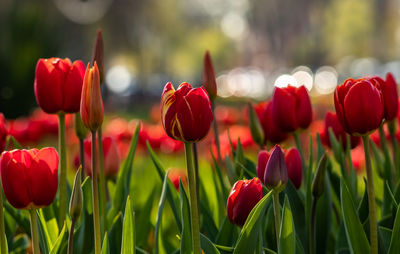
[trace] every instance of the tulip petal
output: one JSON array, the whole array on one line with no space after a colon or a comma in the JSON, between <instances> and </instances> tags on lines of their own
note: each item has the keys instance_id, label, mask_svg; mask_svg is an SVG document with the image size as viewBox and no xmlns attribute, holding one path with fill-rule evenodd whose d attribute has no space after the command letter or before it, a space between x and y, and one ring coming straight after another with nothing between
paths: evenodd
<instances>
[{"instance_id":1,"label":"tulip petal","mask_svg":"<svg viewBox=\"0 0 400 254\"><path fill-rule=\"evenodd\" d=\"M277 87L275 90L272 101L272 107L273 117L279 128L286 132L291 132L296 130L298 126L296 119L296 100L295 96L285 89Z\"/></svg>"},{"instance_id":2,"label":"tulip petal","mask_svg":"<svg viewBox=\"0 0 400 254\"><path fill-rule=\"evenodd\" d=\"M63 111L67 113L75 113L79 111L83 81L84 76L85 72L85 67L82 61L75 61L72 65L70 71L69 69L68 75L65 82L63 86L63 93L64 97L63 106Z\"/></svg>"}]
</instances>

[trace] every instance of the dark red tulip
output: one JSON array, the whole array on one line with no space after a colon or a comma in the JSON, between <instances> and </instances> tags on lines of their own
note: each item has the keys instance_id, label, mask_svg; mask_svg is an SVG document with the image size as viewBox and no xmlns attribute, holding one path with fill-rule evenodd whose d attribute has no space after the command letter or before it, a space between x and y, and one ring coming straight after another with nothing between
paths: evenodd
<instances>
[{"instance_id":1,"label":"dark red tulip","mask_svg":"<svg viewBox=\"0 0 400 254\"><path fill-rule=\"evenodd\" d=\"M81 60L71 63L70 59L50 58L48 59L39 59L39 60L36 66L34 86L35 94L37 102L44 112L51 114L60 112L71 113L75 113L79 111L81 94L85 69L84 65Z\"/></svg>"},{"instance_id":2,"label":"dark red tulip","mask_svg":"<svg viewBox=\"0 0 400 254\"><path fill-rule=\"evenodd\" d=\"M258 202L262 199L263 195L262 186L260 181L258 178L254 178L251 180L240 180L235 183L232 188L229 195L227 203L227 213L228 217L232 224L243 226L247 218L251 211Z\"/></svg>"},{"instance_id":3,"label":"dark red tulip","mask_svg":"<svg viewBox=\"0 0 400 254\"><path fill-rule=\"evenodd\" d=\"M296 188L297 189L299 189L301 185L302 181L302 166L301 157L299 151L295 148L290 148L289 150L285 151L285 159L288 177L292 182Z\"/></svg>"},{"instance_id":4,"label":"dark red tulip","mask_svg":"<svg viewBox=\"0 0 400 254\"><path fill-rule=\"evenodd\" d=\"M386 121L390 121L394 119L397 115L398 109L398 94L396 81L391 73L387 73L386 77L386 81L381 85L381 89L383 97L384 103L385 115L385 119Z\"/></svg>"},{"instance_id":5,"label":"dark red tulip","mask_svg":"<svg viewBox=\"0 0 400 254\"><path fill-rule=\"evenodd\" d=\"M103 145L104 167L104 175L108 178L115 178L118 173L121 159L120 156L116 141L113 137L103 137L102 143ZM91 149L92 145L91 139L85 139L84 143L85 161L92 161L92 153ZM86 174L90 176L92 175L92 171L91 164L87 163L85 167Z\"/></svg>"},{"instance_id":6,"label":"dark red tulip","mask_svg":"<svg viewBox=\"0 0 400 254\"><path fill-rule=\"evenodd\" d=\"M377 82L373 82L369 79L348 79L341 85L337 86L334 95L334 100L337 116L344 130L350 134L364 135L369 133L378 128L382 122L384 117L384 102L379 83Z\"/></svg>"},{"instance_id":7,"label":"dark red tulip","mask_svg":"<svg viewBox=\"0 0 400 254\"><path fill-rule=\"evenodd\" d=\"M272 110L272 105L271 101L267 102L261 103L254 107L264 132L264 139L265 144L268 141L275 144L280 143L287 139L288 135L279 128L276 123L273 117Z\"/></svg>"},{"instance_id":8,"label":"dark red tulip","mask_svg":"<svg viewBox=\"0 0 400 254\"><path fill-rule=\"evenodd\" d=\"M8 133L6 126L6 121L4 116L1 112L0 115L0 153L2 153L4 151L6 143L6 141Z\"/></svg>"},{"instance_id":9,"label":"dark red tulip","mask_svg":"<svg viewBox=\"0 0 400 254\"><path fill-rule=\"evenodd\" d=\"M217 95L217 87L215 73L211 58L209 51L206 51L203 62L203 74L202 78L204 87L208 94L211 100L215 99Z\"/></svg>"},{"instance_id":10,"label":"dark red tulip","mask_svg":"<svg viewBox=\"0 0 400 254\"><path fill-rule=\"evenodd\" d=\"M338 117L337 117L336 113L331 112L327 112L325 116L325 124L323 132L321 136L322 141L326 146L331 147L329 132L329 129L332 129L332 131L336 138L342 145L343 149L346 149L347 143L346 137L346 133L339 121ZM361 139L360 137L350 135L350 141L351 149L355 148L359 143L360 143Z\"/></svg>"},{"instance_id":11,"label":"dark red tulip","mask_svg":"<svg viewBox=\"0 0 400 254\"><path fill-rule=\"evenodd\" d=\"M0 159L0 168L1 180L6 198L13 207L20 209L35 209L45 207L52 203L56 195L58 183L58 156L57 151L53 148L42 148L44 149L16 150L3 152Z\"/></svg>"},{"instance_id":12,"label":"dark red tulip","mask_svg":"<svg viewBox=\"0 0 400 254\"><path fill-rule=\"evenodd\" d=\"M275 89L272 101L272 114L275 121L277 125L282 131L287 132L293 132L299 128L306 129L311 124L312 118L312 111L311 102L307 90L304 86L298 88L291 86L283 88L276 87Z\"/></svg>"},{"instance_id":13,"label":"dark red tulip","mask_svg":"<svg viewBox=\"0 0 400 254\"><path fill-rule=\"evenodd\" d=\"M286 185L288 180L287 169L283 152L279 145L275 145L273 149L271 150L270 157L267 163L264 174L263 183L267 188L276 190L279 192L284 189Z\"/></svg>"},{"instance_id":14,"label":"dark red tulip","mask_svg":"<svg viewBox=\"0 0 400 254\"><path fill-rule=\"evenodd\" d=\"M176 91L169 81L164 88L161 99L161 107L162 123L166 132L171 138L185 142L197 142L204 138L207 134L210 128L213 118L210 101L207 93L203 87L197 88L192 88L190 84L186 83L182 83Z\"/></svg>"}]
</instances>

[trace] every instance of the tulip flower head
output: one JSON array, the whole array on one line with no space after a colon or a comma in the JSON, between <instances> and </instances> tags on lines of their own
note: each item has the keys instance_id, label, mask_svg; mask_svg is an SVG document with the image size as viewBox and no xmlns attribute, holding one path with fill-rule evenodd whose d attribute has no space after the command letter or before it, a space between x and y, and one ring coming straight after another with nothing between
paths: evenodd
<instances>
[{"instance_id":1,"label":"tulip flower head","mask_svg":"<svg viewBox=\"0 0 400 254\"><path fill-rule=\"evenodd\" d=\"M384 103L382 94L379 83L370 79L348 79L341 85L337 86L334 95L334 100L337 116L344 130L348 133L354 135L365 135L370 133L379 127L383 120L384 116Z\"/></svg>"},{"instance_id":2,"label":"tulip flower head","mask_svg":"<svg viewBox=\"0 0 400 254\"><path fill-rule=\"evenodd\" d=\"M288 135L279 128L276 123L273 117L272 110L272 105L271 101L267 102L261 103L254 107L258 117L264 133L264 144L268 141L275 144L280 143L287 139Z\"/></svg>"},{"instance_id":3,"label":"tulip flower head","mask_svg":"<svg viewBox=\"0 0 400 254\"><path fill-rule=\"evenodd\" d=\"M266 166L263 179L264 184L267 188L276 190L278 192L282 191L285 187L287 183L288 179L287 169L284 155L279 145L275 145L271 152L271 154Z\"/></svg>"},{"instance_id":4,"label":"tulip flower head","mask_svg":"<svg viewBox=\"0 0 400 254\"><path fill-rule=\"evenodd\" d=\"M36 66L34 86L35 97L37 102L44 112L51 114L62 112L69 113L75 113L79 111L83 80L85 69L84 65L82 61L76 61L71 63L70 59L50 58L48 59L39 59Z\"/></svg>"},{"instance_id":5,"label":"tulip flower head","mask_svg":"<svg viewBox=\"0 0 400 254\"><path fill-rule=\"evenodd\" d=\"M347 143L346 133L344 129L343 129L337 116L336 113L331 112L327 112L325 116L325 124L323 132L321 133L321 137L322 141L326 146L331 147L329 131L329 129L331 129L336 138L342 145L343 149L346 149ZM360 142L362 138L355 136L351 135L350 138L350 143L351 149L355 148Z\"/></svg>"},{"instance_id":6,"label":"tulip flower head","mask_svg":"<svg viewBox=\"0 0 400 254\"><path fill-rule=\"evenodd\" d=\"M227 203L227 214L230 221L234 224L241 226L245 224L247 218L251 211L258 202L262 199L263 195L262 186L260 181L258 178L254 178L251 180L240 180L235 183L232 188L229 195Z\"/></svg>"},{"instance_id":7,"label":"tulip flower head","mask_svg":"<svg viewBox=\"0 0 400 254\"><path fill-rule=\"evenodd\" d=\"M207 134L210 128L213 118L210 101L207 93L203 87L197 88L192 88L190 84L186 83L182 83L176 91L169 81L164 88L161 99L161 113L163 126L166 132L171 138L184 142L197 142L204 138Z\"/></svg>"},{"instance_id":8,"label":"tulip flower head","mask_svg":"<svg viewBox=\"0 0 400 254\"><path fill-rule=\"evenodd\" d=\"M398 109L398 94L396 81L391 73L387 73L385 82L384 80L378 77L377 80L379 81L382 94L384 103L384 109L385 115L384 117L386 121L390 121L394 119L397 115Z\"/></svg>"},{"instance_id":9,"label":"tulip flower head","mask_svg":"<svg viewBox=\"0 0 400 254\"><path fill-rule=\"evenodd\" d=\"M217 95L217 87L215 73L211 58L209 51L206 51L203 62L203 75L202 80L203 78L203 84L211 100L215 99Z\"/></svg>"},{"instance_id":10,"label":"tulip flower head","mask_svg":"<svg viewBox=\"0 0 400 254\"><path fill-rule=\"evenodd\" d=\"M0 153L4 151L6 143L6 141L8 133L6 126L6 121L4 116L1 112L0 114Z\"/></svg>"},{"instance_id":11,"label":"tulip flower head","mask_svg":"<svg viewBox=\"0 0 400 254\"><path fill-rule=\"evenodd\" d=\"M11 205L18 209L35 209L45 207L52 203L56 195L58 184L58 156L57 151L53 148L42 148L44 149L16 150L3 152L0 159L0 168L1 180L5 196Z\"/></svg>"},{"instance_id":12,"label":"tulip flower head","mask_svg":"<svg viewBox=\"0 0 400 254\"><path fill-rule=\"evenodd\" d=\"M96 61L91 69L88 63L88 65L85 74L82 90L81 104L80 111L81 117L84 124L87 128L93 132L97 130L101 125L103 121L103 104L100 87L100 79L98 67Z\"/></svg>"}]
</instances>

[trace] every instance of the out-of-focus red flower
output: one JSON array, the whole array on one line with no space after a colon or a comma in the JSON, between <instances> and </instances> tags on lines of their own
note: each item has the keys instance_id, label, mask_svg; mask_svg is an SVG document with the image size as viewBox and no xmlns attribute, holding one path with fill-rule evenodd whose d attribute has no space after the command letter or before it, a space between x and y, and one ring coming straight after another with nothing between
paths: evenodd
<instances>
[{"instance_id":1,"label":"out-of-focus red flower","mask_svg":"<svg viewBox=\"0 0 400 254\"><path fill-rule=\"evenodd\" d=\"M369 78L373 83L374 81L378 83L382 94L384 109L384 117L386 121L390 121L394 119L397 115L398 109L398 98L397 85L395 80L392 74L391 73L387 73L386 77L386 81L379 77L375 77Z\"/></svg>"},{"instance_id":2,"label":"out-of-focus red flower","mask_svg":"<svg viewBox=\"0 0 400 254\"><path fill-rule=\"evenodd\" d=\"M311 102L307 90L304 86L298 88L291 86L283 88L276 87L274 93L272 101L272 114L277 126L284 132L293 132L299 128L306 129L310 124L312 120L312 111Z\"/></svg>"},{"instance_id":3,"label":"out-of-focus red flower","mask_svg":"<svg viewBox=\"0 0 400 254\"><path fill-rule=\"evenodd\" d=\"M359 173L362 172L363 169L365 164L365 155L363 146L357 146L355 149L351 150L351 157L354 168L358 174Z\"/></svg>"},{"instance_id":4,"label":"out-of-focus red flower","mask_svg":"<svg viewBox=\"0 0 400 254\"><path fill-rule=\"evenodd\" d=\"M36 66L34 87L36 99L37 102L44 112L51 114L61 112L70 113L74 113L79 111L83 79L85 68L81 60L71 63L70 59L50 58L48 59L39 59L39 60Z\"/></svg>"},{"instance_id":5,"label":"out-of-focus red flower","mask_svg":"<svg viewBox=\"0 0 400 254\"><path fill-rule=\"evenodd\" d=\"M249 214L256 204L262 199L263 195L261 182L258 178L254 178L251 180L240 180L235 183L232 188L229 195L227 203L227 213L228 217L232 224L243 226Z\"/></svg>"},{"instance_id":6,"label":"out-of-focus red flower","mask_svg":"<svg viewBox=\"0 0 400 254\"><path fill-rule=\"evenodd\" d=\"M170 180L173 184L177 191L178 190L179 192L179 177L184 185L187 183L187 178L185 173L186 172L180 169L170 169L168 176Z\"/></svg>"},{"instance_id":7,"label":"out-of-focus red flower","mask_svg":"<svg viewBox=\"0 0 400 254\"><path fill-rule=\"evenodd\" d=\"M88 63L88 65L85 73L82 91L80 111L81 117L84 124L87 128L93 132L97 130L101 125L103 121L103 117L104 111L102 97L100 87L100 76L98 68L96 63L96 61L91 69Z\"/></svg>"},{"instance_id":8,"label":"out-of-focus red flower","mask_svg":"<svg viewBox=\"0 0 400 254\"><path fill-rule=\"evenodd\" d=\"M6 127L6 121L4 116L1 112L0 114L0 153L2 153L4 151L6 143L7 135L8 135L8 131Z\"/></svg>"},{"instance_id":9,"label":"out-of-focus red flower","mask_svg":"<svg viewBox=\"0 0 400 254\"><path fill-rule=\"evenodd\" d=\"M222 106L219 106L215 107L215 118L218 123L224 125L228 126L233 125L238 123L239 119L239 114L237 110L233 108L229 107Z\"/></svg>"},{"instance_id":10,"label":"out-of-focus red flower","mask_svg":"<svg viewBox=\"0 0 400 254\"><path fill-rule=\"evenodd\" d=\"M45 207L51 204L53 201L57 191L58 181L58 156L57 151L53 148L44 148L42 149L20 150L6 151L1 155L0 162L0 168L1 180L6 198L16 209L35 209Z\"/></svg>"},{"instance_id":11,"label":"out-of-focus red flower","mask_svg":"<svg viewBox=\"0 0 400 254\"><path fill-rule=\"evenodd\" d=\"M277 126L272 113L272 104L270 100L269 102L265 102L258 104L254 107L264 132L265 143L268 141L274 144L282 142L288 138L288 135L284 132Z\"/></svg>"},{"instance_id":12,"label":"out-of-focus red flower","mask_svg":"<svg viewBox=\"0 0 400 254\"><path fill-rule=\"evenodd\" d=\"M206 51L203 62L203 74L202 79L204 87L207 92L209 96L211 101L212 101L216 98L217 94L217 89L216 78L214 69L209 51Z\"/></svg>"},{"instance_id":13,"label":"out-of-focus red flower","mask_svg":"<svg viewBox=\"0 0 400 254\"><path fill-rule=\"evenodd\" d=\"M347 143L345 130L342 127L337 117L336 113L331 112L327 112L325 116L325 123L324 130L321 134L321 139L324 145L331 147L329 132L329 128L333 130L332 131L336 138L342 145L343 149L346 149ZM355 136L350 135L350 143L351 149L355 148L360 142L362 138Z\"/></svg>"},{"instance_id":14,"label":"out-of-focus red flower","mask_svg":"<svg viewBox=\"0 0 400 254\"><path fill-rule=\"evenodd\" d=\"M161 119L160 104L156 104L152 106L150 110L150 118L151 122L156 123L160 123Z\"/></svg>"},{"instance_id":15,"label":"out-of-focus red flower","mask_svg":"<svg viewBox=\"0 0 400 254\"><path fill-rule=\"evenodd\" d=\"M176 91L170 82L166 84L166 85L162 94L161 101L161 107L162 123L166 133L172 138L184 142L195 142L199 141L205 137L209 131L213 118L210 101L207 93L203 87L197 88L192 88L190 84L186 83L182 83Z\"/></svg>"},{"instance_id":16,"label":"out-of-focus red flower","mask_svg":"<svg viewBox=\"0 0 400 254\"><path fill-rule=\"evenodd\" d=\"M104 175L108 178L115 178L118 173L121 159L115 139L112 137L103 137L102 143L103 145L104 167ZM90 162L92 159L92 143L91 139L85 139L84 143L84 147L85 161ZM92 172L91 163L85 163L85 170L88 176L92 176Z\"/></svg>"},{"instance_id":17,"label":"out-of-focus red flower","mask_svg":"<svg viewBox=\"0 0 400 254\"><path fill-rule=\"evenodd\" d=\"M344 130L350 134L364 135L369 133L378 128L382 122L384 117L384 102L380 87L378 82L373 82L369 79L348 79L341 85L337 86L334 95L334 99L337 116Z\"/></svg>"}]
</instances>

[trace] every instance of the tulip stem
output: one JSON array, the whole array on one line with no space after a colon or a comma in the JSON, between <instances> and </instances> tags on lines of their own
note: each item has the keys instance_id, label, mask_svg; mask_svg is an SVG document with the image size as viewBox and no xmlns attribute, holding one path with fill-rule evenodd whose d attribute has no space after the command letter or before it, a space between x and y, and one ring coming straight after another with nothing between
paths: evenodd
<instances>
[{"instance_id":1,"label":"tulip stem","mask_svg":"<svg viewBox=\"0 0 400 254\"><path fill-rule=\"evenodd\" d=\"M371 163L370 156L369 143L369 139L368 135L363 135L365 136L362 136L364 146L366 166L367 176L367 187L368 197L369 213L370 235L370 242L371 246L370 253L373 254L377 254L378 252L377 226L376 209L375 198L373 178L372 168Z\"/></svg>"},{"instance_id":2,"label":"tulip stem","mask_svg":"<svg viewBox=\"0 0 400 254\"><path fill-rule=\"evenodd\" d=\"M68 248L67 252L68 254L72 254L73 252L73 239L74 229L76 221L75 219L72 219L71 222L70 230L68 240Z\"/></svg>"},{"instance_id":3,"label":"tulip stem","mask_svg":"<svg viewBox=\"0 0 400 254\"><path fill-rule=\"evenodd\" d=\"M199 194L199 180L198 163L198 162L197 144L193 143L193 153L194 167L196 183L196 196L198 205L200 203Z\"/></svg>"},{"instance_id":4,"label":"tulip stem","mask_svg":"<svg viewBox=\"0 0 400 254\"><path fill-rule=\"evenodd\" d=\"M190 204L191 223L192 235L192 242L194 254L201 254L200 243L199 219L198 210L197 200L196 187L196 181L194 169L193 164L193 156L192 143L185 142L185 149L186 161L188 181L189 188Z\"/></svg>"},{"instance_id":5,"label":"tulip stem","mask_svg":"<svg viewBox=\"0 0 400 254\"><path fill-rule=\"evenodd\" d=\"M66 154L65 121L65 113L58 113L59 121L59 158L59 167L60 171L59 182L59 213L58 228L61 229L64 223L66 214L67 202L67 190L66 186L67 182L66 161Z\"/></svg>"},{"instance_id":6,"label":"tulip stem","mask_svg":"<svg viewBox=\"0 0 400 254\"><path fill-rule=\"evenodd\" d=\"M278 192L274 190L273 193L273 204L274 210L275 224L276 238L277 244L277 248L278 250L279 242L280 233L281 221L280 205L279 200L279 192Z\"/></svg>"},{"instance_id":7,"label":"tulip stem","mask_svg":"<svg viewBox=\"0 0 400 254\"><path fill-rule=\"evenodd\" d=\"M100 224L99 203L98 188L97 177L98 177L96 165L96 149L96 131L92 131L92 194L93 210L94 230L95 250L95 254L99 254L101 251Z\"/></svg>"},{"instance_id":8,"label":"tulip stem","mask_svg":"<svg viewBox=\"0 0 400 254\"><path fill-rule=\"evenodd\" d=\"M303 178L305 178L306 168L307 168L305 163L304 154L301 143L300 138L298 132L294 132L293 135L298 150L300 154L302 166L303 170L302 169L303 174Z\"/></svg>"},{"instance_id":9,"label":"tulip stem","mask_svg":"<svg viewBox=\"0 0 400 254\"><path fill-rule=\"evenodd\" d=\"M83 182L85 177L85 164L84 147L84 139L79 138L81 139L79 139L80 156L80 163L82 168L81 173L81 182Z\"/></svg>"},{"instance_id":10,"label":"tulip stem","mask_svg":"<svg viewBox=\"0 0 400 254\"><path fill-rule=\"evenodd\" d=\"M106 230L104 227L106 226L106 201L107 203L105 190L106 188L106 184L104 170L104 156L103 152L102 135L102 130L101 126L100 126L97 132L98 140L99 161L99 170L100 168L99 176L100 180L99 184L100 186L99 190L100 198L100 207L101 227L101 238L103 238L103 235Z\"/></svg>"},{"instance_id":11,"label":"tulip stem","mask_svg":"<svg viewBox=\"0 0 400 254\"><path fill-rule=\"evenodd\" d=\"M1 254L5 254L7 253L6 240L5 228L4 221L3 201L3 189L0 181L0 240Z\"/></svg>"},{"instance_id":12,"label":"tulip stem","mask_svg":"<svg viewBox=\"0 0 400 254\"><path fill-rule=\"evenodd\" d=\"M213 100L211 103L212 109L212 113L214 118L213 123L214 134L216 147L217 149L218 161L220 164L222 160L221 153L220 145L219 134L217 120L215 114L215 104Z\"/></svg>"},{"instance_id":13,"label":"tulip stem","mask_svg":"<svg viewBox=\"0 0 400 254\"><path fill-rule=\"evenodd\" d=\"M398 155L398 143L396 137L396 131L395 124L395 120L393 120L388 122L388 127L390 135L391 141L392 149L394 164L394 178L395 182L397 182L399 170L399 163L397 153Z\"/></svg>"},{"instance_id":14,"label":"tulip stem","mask_svg":"<svg viewBox=\"0 0 400 254\"><path fill-rule=\"evenodd\" d=\"M37 222L36 209L30 209L29 211L30 215L31 229L31 235L33 247L33 254L40 254L39 243L39 239L38 226Z\"/></svg>"}]
</instances>

